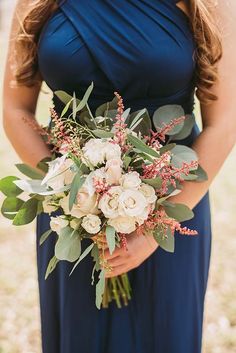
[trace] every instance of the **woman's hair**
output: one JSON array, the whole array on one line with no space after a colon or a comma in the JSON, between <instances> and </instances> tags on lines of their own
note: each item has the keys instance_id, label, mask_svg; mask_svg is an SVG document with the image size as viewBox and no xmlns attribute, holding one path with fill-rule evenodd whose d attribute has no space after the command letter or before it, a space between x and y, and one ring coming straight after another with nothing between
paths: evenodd
<instances>
[{"instance_id":1,"label":"woman's hair","mask_svg":"<svg viewBox=\"0 0 236 353\"><path fill-rule=\"evenodd\" d=\"M196 95L202 103L208 103L218 98L210 89L217 80L217 64L222 55L222 49L220 32L216 23L216 19L214 15L214 9L213 0L188 0L187 4L190 16L190 24L196 45L195 55L196 63L195 77L196 87ZM20 29L16 36L14 55L15 59L14 70L15 84L20 85L32 86L37 83L36 74L38 70L37 55L37 46L39 35L44 24L51 15L58 7L56 0L37 0L32 9L28 13L20 24Z\"/></svg>"}]
</instances>

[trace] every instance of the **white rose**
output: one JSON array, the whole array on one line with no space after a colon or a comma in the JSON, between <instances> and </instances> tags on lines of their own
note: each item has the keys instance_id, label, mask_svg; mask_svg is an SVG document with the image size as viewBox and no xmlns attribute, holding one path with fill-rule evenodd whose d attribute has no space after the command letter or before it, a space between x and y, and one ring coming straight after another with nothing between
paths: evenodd
<instances>
[{"instance_id":1,"label":"white rose","mask_svg":"<svg viewBox=\"0 0 236 353\"><path fill-rule=\"evenodd\" d=\"M114 218L118 216L119 214L119 198L123 190L120 186L114 186L110 188L108 192L103 195L100 199L98 206L101 210L106 218Z\"/></svg>"},{"instance_id":2,"label":"white rose","mask_svg":"<svg viewBox=\"0 0 236 353\"><path fill-rule=\"evenodd\" d=\"M91 214L89 214L83 218L81 224L84 229L89 233L91 234L95 234L99 232L101 228L101 220L98 216Z\"/></svg>"},{"instance_id":3,"label":"white rose","mask_svg":"<svg viewBox=\"0 0 236 353\"><path fill-rule=\"evenodd\" d=\"M122 186L126 189L138 189L141 183L141 181L139 173L135 171L131 172L124 174L121 178L120 182Z\"/></svg>"},{"instance_id":4,"label":"white rose","mask_svg":"<svg viewBox=\"0 0 236 353\"><path fill-rule=\"evenodd\" d=\"M145 219L146 221L149 215L154 209L155 208L154 204L148 204L150 205L146 206L143 212L139 217L135 217L136 222L140 225L144 224Z\"/></svg>"},{"instance_id":5,"label":"white rose","mask_svg":"<svg viewBox=\"0 0 236 353\"><path fill-rule=\"evenodd\" d=\"M114 227L117 232L124 233L128 234L136 230L135 218L133 217L124 217L120 216L113 219L109 219L107 223L113 227Z\"/></svg>"},{"instance_id":6,"label":"white rose","mask_svg":"<svg viewBox=\"0 0 236 353\"><path fill-rule=\"evenodd\" d=\"M63 216L58 216L56 217L51 217L50 220L50 225L51 229L57 233L58 235L60 231L60 230L66 227L67 225L68 227L69 221L63 218Z\"/></svg>"},{"instance_id":7,"label":"white rose","mask_svg":"<svg viewBox=\"0 0 236 353\"><path fill-rule=\"evenodd\" d=\"M154 203L156 201L157 197L155 191L155 189L151 186L145 183L142 183L139 189L140 193L141 191L147 200L149 204L150 203Z\"/></svg>"},{"instance_id":8,"label":"white rose","mask_svg":"<svg viewBox=\"0 0 236 353\"><path fill-rule=\"evenodd\" d=\"M107 141L104 145L104 148L105 158L107 161L111 159L121 159L121 149L119 145L118 144Z\"/></svg>"},{"instance_id":9,"label":"white rose","mask_svg":"<svg viewBox=\"0 0 236 353\"><path fill-rule=\"evenodd\" d=\"M98 195L94 193L94 194L90 196L87 189L83 187L82 187L78 193L77 196L76 200L76 204L74 204L70 213L73 217L80 218L88 214L99 214L100 212L98 209Z\"/></svg>"},{"instance_id":10,"label":"white rose","mask_svg":"<svg viewBox=\"0 0 236 353\"><path fill-rule=\"evenodd\" d=\"M59 157L55 160L51 162L48 162L49 166L49 169L47 174L45 178L43 179L42 184L46 183L48 187L49 185L53 190L57 190L71 183L75 173L71 170L71 168L74 163L71 159L66 159L66 155Z\"/></svg>"},{"instance_id":11,"label":"white rose","mask_svg":"<svg viewBox=\"0 0 236 353\"><path fill-rule=\"evenodd\" d=\"M100 163L104 163L105 158L104 143L102 139L90 139L85 145L82 149L84 156L84 162L87 166L88 164L86 160L88 160L91 165L96 166Z\"/></svg>"},{"instance_id":12,"label":"white rose","mask_svg":"<svg viewBox=\"0 0 236 353\"><path fill-rule=\"evenodd\" d=\"M127 189L123 191L119 197L119 210L122 215L131 216L141 216L144 212L145 208L148 204L146 199L142 193L137 190L129 189Z\"/></svg>"},{"instance_id":13,"label":"white rose","mask_svg":"<svg viewBox=\"0 0 236 353\"><path fill-rule=\"evenodd\" d=\"M122 175L122 167L121 169L122 161L119 159L111 159L106 162L105 169L106 180L109 185L114 184L118 185L119 183L119 181Z\"/></svg>"},{"instance_id":14,"label":"white rose","mask_svg":"<svg viewBox=\"0 0 236 353\"><path fill-rule=\"evenodd\" d=\"M81 223L81 220L76 218L73 218L70 222L70 227L73 229L77 230L79 227Z\"/></svg>"},{"instance_id":15,"label":"white rose","mask_svg":"<svg viewBox=\"0 0 236 353\"><path fill-rule=\"evenodd\" d=\"M45 213L49 213L49 214L55 211L55 209L56 211L58 207L55 206L51 204L52 200L53 202L52 197L48 196L46 196L42 203L43 209L43 210Z\"/></svg>"}]
</instances>

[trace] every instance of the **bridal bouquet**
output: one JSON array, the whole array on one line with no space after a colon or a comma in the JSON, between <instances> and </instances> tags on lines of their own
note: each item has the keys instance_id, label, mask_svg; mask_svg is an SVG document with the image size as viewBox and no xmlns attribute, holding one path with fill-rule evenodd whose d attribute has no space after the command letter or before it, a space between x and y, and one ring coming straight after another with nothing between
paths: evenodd
<instances>
[{"instance_id":1,"label":"bridal bouquet","mask_svg":"<svg viewBox=\"0 0 236 353\"><path fill-rule=\"evenodd\" d=\"M162 106L155 111L152 118L156 131L152 130L151 119L146 108L130 114L130 108L124 110L122 97L115 91L113 100L98 107L94 115L89 108L88 100L93 88L93 81L81 100L62 91L54 92L65 105L61 113L51 109L51 123L49 127L40 127L28 120L42 135L45 140L52 148L52 158L41 161L35 169L25 164L15 165L28 179L21 179L10 175L0 180L0 189L6 196L1 209L3 215L13 221L16 226L29 223L42 212L50 214L50 228L40 237L40 244L44 243L50 235L56 232L55 252L48 265L45 278L54 270L60 260L65 260L74 263L70 275L83 259L90 254L95 262L92 274L92 284L94 284L94 275L97 274L96 293L96 308L107 307L111 300L115 300L120 308L122 301L126 306L131 296L131 290L127 273L117 277L105 278L105 272L111 270L102 255L106 246L112 254L116 247L122 247L127 250L127 239L132 232L136 232L140 236L152 236L164 250L174 252L174 234L175 230L185 235L196 235L197 231L182 227L180 222L190 219L195 215L186 205L169 202L167 198L181 191L183 180L201 181L208 177L199 164L196 152L189 147L170 142L188 136L194 124L194 115L185 115L181 106L175 105ZM91 243L81 254L81 243L84 238L91 238ZM18 197L23 191L27 196L26 200Z\"/></svg>"}]
</instances>

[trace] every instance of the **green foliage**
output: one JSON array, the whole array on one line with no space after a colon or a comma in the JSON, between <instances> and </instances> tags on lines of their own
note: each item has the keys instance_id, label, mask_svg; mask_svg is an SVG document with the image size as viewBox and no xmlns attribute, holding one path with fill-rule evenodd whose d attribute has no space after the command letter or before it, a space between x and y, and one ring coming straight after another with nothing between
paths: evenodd
<instances>
[{"instance_id":1,"label":"green foliage","mask_svg":"<svg viewBox=\"0 0 236 353\"><path fill-rule=\"evenodd\" d=\"M56 257L55 255L54 255L49 262L46 270L45 277L45 281L48 277L53 271L56 267L56 266L59 261Z\"/></svg>"},{"instance_id":2,"label":"green foliage","mask_svg":"<svg viewBox=\"0 0 236 353\"><path fill-rule=\"evenodd\" d=\"M179 140L186 138L191 132L195 122L195 116L192 114L186 114L185 117L185 119L183 123L182 129L176 134L170 137L170 139Z\"/></svg>"},{"instance_id":3,"label":"green foliage","mask_svg":"<svg viewBox=\"0 0 236 353\"><path fill-rule=\"evenodd\" d=\"M71 227L67 226L60 231L58 239L55 246L55 255L58 260L66 260L70 262L72 262L76 261L79 257L81 253L81 239L79 234L78 231L72 229Z\"/></svg>"},{"instance_id":4,"label":"green foliage","mask_svg":"<svg viewBox=\"0 0 236 353\"><path fill-rule=\"evenodd\" d=\"M154 157L159 157L158 151L157 153L154 149L153 149L147 146L143 141L136 137L130 134L128 136L127 134L128 141L140 151L146 154L150 155Z\"/></svg>"},{"instance_id":5,"label":"green foliage","mask_svg":"<svg viewBox=\"0 0 236 353\"><path fill-rule=\"evenodd\" d=\"M39 242L40 245L42 245L46 240L52 232L52 230L50 229L46 231L41 235Z\"/></svg>"},{"instance_id":6,"label":"green foliage","mask_svg":"<svg viewBox=\"0 0 236 353\"><path fill-rule=\"evenodd\" d=\"M95 246L94 242L88 246L81 255L73 267L69 275L71 275L80 262L86 257L93 248Z\"/></svg>"},{"instance_id":7,"label":"green foliage","mask_svg":"<svg viewBox=\"0 0 236 353\"><path fill-rule=\"evenodd\" d=\"M19 226L20 225L24 225L29 223L33 221L37 215L38 211L38 204L40 201L34 198L32 198L24 202L15 216L13 220L13 225Z\"/></svg>"},{"instance_id":8,"label":"green foliage","mask_svg":"<svg viewBox=\"0 0 236 353\"><path fill-rule=\"evenodd\" d=\"M91 132L97 137L100 138L109 138L114 136L114 133L107 131L105 131L100 129L96 129Z\"/></svg>"},{"instance_id":9,"label":"green foliage","mask_svg":"<svg viewBox=\"0 0 236 353\"><path fill-rule=\"evenodd\" d=\"M20 179L14 176L9 176L2 178L0 181L0 191L8 197L13 197L18 195L22 193L22 191L19 187L15 186L17 185L13 182Z\"/></svg>"},{"instance_id":10,"label":"green foliage","mask_svg":"<svg viewBox=\"0 0 236 353\"><path fill-rule=\"evenodd\" d=\"M86 177L81 176L81 174L79 171L74 177L72 181L71 187L69 195L69 210L71 210L75 201L79 190L82 186L84 182L86 179Z\"/></svg>"},{"instance_id":11,"label":"green foliage","mask_svg":"<svg viewBox=\"0 0 236 353\"><path fill-rule=\"evenodd\" d=\"M157 188L157 189L161 187L162 185L162 179L159 177L155 177L157 178L143 179L142 180L143 182L152 186L155 188Z\"/></svg>"},{"instance_id":12,"label":"green foliage","mask_svg":"<svg viewBox=\"0 0 236 353\"><path fill-rule=\"evenodd\" d=\"M14 197L7 197L3 202L1 209L1 211L4 217L5 217L12 220L21 207L24 202L24 201L18 198Z\"/></svg>"},{"instance_id":13,"label":"green foliage","mask_svg":"<svg viewBox=\"0 0 236 353\"><path fill-rule=\"evenodd\" d=\"M99 279L96 285L96 306L99 310L100 309L102 301L105 288L105 271L103 268L100 272L99 277Z\"/></svg>"},{"instance_id":14,"label":"green foliage","mask_svg":"<svg viewBox=\"0 0 236 353\"><path fill-rule=\"evenodd\" d=\"M160 153L161 155L168 151L172 150L176 145L176 143L169 143L171 144L167 144L160 148Z\"/></svg>"},{"instance_id":15,"label":"green foliage","mask_svg":"<svg viewBox=\"0 0 236 353\"><path fill-rule=\"evenodd\" d=\"M193 212L187 205L179 203L173 203L165 201L162 204L168 216L180 222L187 220L188 220L194 217L194 213Z\"/></svg>"},{"instance_id":16,"label":"green foliage","mask_svg":"<svg viewBox=\"0 0 236 353\"><path fill-rule=\"evenodd\" d=\"M179 105L178 105L172 104L174 105L165 105L160 107L154 112L153 117L153 121L154 125L156 128L158 130L164 126L163 124L168 124L173 120L180 117L185 115L183 108ZM169 131L168 131L167 135L174 135L180 132L184 125L184 122L182 122L177 125L176 125Z\"/></svg>"},{"instance_id":17,"label":"green foliage","mask_svg":"<svg viewBox=\"0 0 236 353\"><path fill-rule=\"evenodd\" d=\"M35 169L28 165L23 163L19 163L21 164L16 164L17 169L23 174L27 176L32 179L43 179L43 174L42 174Z\"/></svg>"},{"instance_id":18,"label":"green foliage","mask_svg":"<svg viewBox=\"0 0 236 353\"><path fill-rule=\"evenodd\" d=\"M107 225L106 228L106 239L110 253L111 255L115 249L116 241L116 232L114 228L115 227L113 227L109 225Z\"/></svg>"},{"instance_id":19,"label":"green foliage","mask_svg":"<svg viewBox=\"0 0 236 353\"><path fill-rule=\"evenodd\" d=\"M170 227L168 227L165 235L163 232L158 229L155 230L153 234L154 237L157 242L161 248L168 252L174 253L175 244L175 240L174 235L173 236Z\"/></svg>"},{"instance_id":20,"label":"green foliage","mask_svg":"<svg viewBox=\"0 0 236 353\"><path fill-rule=\"evenodd\" d=\"M198 157L195 151L189 147L184 145L177 145L172 149L172 153L173 155L171 159L171 164L175 166L177 168L181 168L183 163L184 162L189 163L192 161L198 161Z\"/></svg>"}]
</instances>

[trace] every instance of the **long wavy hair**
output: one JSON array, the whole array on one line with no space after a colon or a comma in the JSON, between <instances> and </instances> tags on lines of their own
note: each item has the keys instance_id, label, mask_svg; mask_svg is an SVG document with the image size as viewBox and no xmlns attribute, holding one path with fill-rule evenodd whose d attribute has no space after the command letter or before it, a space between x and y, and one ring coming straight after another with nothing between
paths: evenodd
<instances>
[{"instance_id":1,"label":"long wavy hair","mask_svg":"<svg viewBox=\"0 0 236 353\"><path fill-rule=\"evenodd\" d=\"M213 0L188 0L187 4L190 16L190 24L196 45L195 55L196 65L195 75L196 89L196 95L201 102L206 104L217 99L217 97L210 89L217 80L217 64L222 55L221 33L220 33L214 13L214 7ZM15 62L14 69L15 84L30 86L40 83L36 78L36 74L38 70L37 55L37 46L40 33L46 21L58 7L57 0L38 0L21 21L14 45Z\"/></svg>"}]
</instances>

